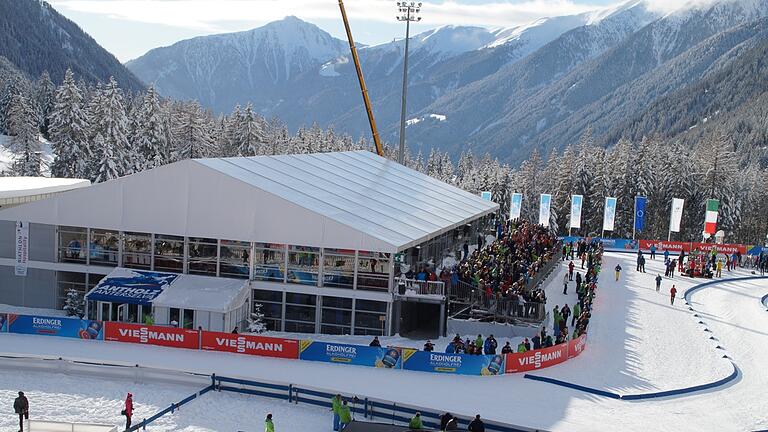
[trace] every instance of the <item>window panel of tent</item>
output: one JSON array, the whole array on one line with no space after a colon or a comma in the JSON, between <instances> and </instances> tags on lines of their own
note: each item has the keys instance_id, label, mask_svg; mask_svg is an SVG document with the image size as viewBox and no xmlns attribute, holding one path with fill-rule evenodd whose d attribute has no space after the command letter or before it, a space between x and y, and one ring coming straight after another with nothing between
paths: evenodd
<instances>
[{"instance_id":1,"label":"window panel of tent","mask_svg":"<svg viewBox=\"0 0 768 432\"><path fill-rule=\"evenodd\" d=\"M353 288L353 283L355 264L355 252L350 250L324 249L323 254L323 286L338 288Z\"/></svg>"},{"instance_id":2,"label":"window panel of tent","mask_svg":"<svg viewBox=\"0 0 768 432\"><path fill-rule=\"evenodd\" d=\"M317 280L319 269L319 248L291 245L289 250L288 265L288 283L317 286Z\"/></svg>"},{"instance_id":3,"label":"window panel of tent","mask_svg":"<svg viewBox=\"0 0 768 432\"><path fill-rule=\"evenodd\" d=\"M61 226L59 229L59 239L58 252L59 262L82 263L86 262L88 248L87 245L87 228Z\"/></svg>"},{"instance_id":4,"label":"window panel of tent","mask_svg":"<svg viewBox=\"0 0 768 432\"><path fill-rule=\"evenodd\" d=\"M250 271L250 243L238 241L222 240L220 250L220 276L226 277L248 278Z\"/></svg>"},{"instance_id":5,"label":"window panel of tent","mask_svg":"<svg viewBox=\"0 0 768 432\"><path fill-rule=\"evenodd\" d=\"M280 244L256 243L254 250L254 271L253 279L256 280L266 281L283 282L285 273L285 264L284 245Z\"/></svg>"},{"instance_id":6,"label":"window panel of tent","mask_svg":"<svg viewBox=\"0 0 768 432\"><path fill-rule=\"evenodd\" d=\"M118 261L119 239L119 233L115 231L93 229L91 232L91 242L89 246L89 256L90 264L95 265L116 266Z\"/></svg>"},{"instance_id":7,"label":"window panel of tent","mask_svg":"<svg viewBox=\"0 0 768 432\"><path fill-rule=\"evenodd\" d=\"M181 273L183 271L184 241L183 237L163 235L155 235L154 262L154 270L159 271L165 271Z\"/></svg>"},{"instance_id":8,"label":"window panel of tent","mask_svg":"<svg viewBox=\"0 0 768 432\"><path fill-rule=\"evenodd\" d=\"M357 289L381 291L387 291L389 288L389 282L390 254L384 253L360 251L358 261Z\"/></svg>"},{"instance_id":9,"label":"window panel of tent","mask_svg":"<svg viewBox=\"0 0 768 432\"><path fill-rule=\"evenodd\" d=\"M190 237L188 240L188 270L190 274L204 275L211 276L216 276L217 272L217 257L218 243L216 239Z\"/></svg>"}]
</instances>

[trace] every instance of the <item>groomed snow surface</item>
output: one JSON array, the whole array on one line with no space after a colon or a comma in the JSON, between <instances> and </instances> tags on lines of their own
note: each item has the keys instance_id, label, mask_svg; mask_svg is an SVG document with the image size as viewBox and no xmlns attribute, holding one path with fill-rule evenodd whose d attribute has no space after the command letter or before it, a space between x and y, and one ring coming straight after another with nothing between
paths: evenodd
<instances>
[{"instance_id":1,"label":"groomed snow surface","mask_svg":"<svg viewBox=\"0 0 768 432\"><path fill-rule=\"evenodd\" d=\"M686 289L705 280L676 276L674 280L664 278L661 291L656 293L653 279L661 269L661 257L647 262L645 274L636 272L634 254L606 253L586 351L577 359L534 373L621 394L636 394L695 386L727 377L733 369L714 346L721 345L737 364L741 373L735 381L720 388L687 395L640 401L614 400L523 378L522 374L491 377L454 376L254 357L232 354L192 351L106 342L93 342L8 334L0 336L0 352L46 355L69 358L138 363L147 366L283 382L384 399L465 415L481 414L488 419L550 431L620 431L629 430L710 431L742 431L768 428L768 398L763 397L768 381L764 366L768 353L768 316L759 299L768 292L768 279L715 285L696 292L690 299L702 318L695 318L682 297ZM183 386L110 382L37 373L5 374L0 375L0 407L9 407L10 397L20 388L29 392L33 405L42 403L49 418L119 421L119 404L126 390L133 390L141 417L197 390ZM280 431L328 430L328 411L278 401L216 393L207 395L158 424L153 430L260 430L264 412L274 411ZM562 296L562 273L557 273L548 285L549 308L566 302L572 306L576 299L572 284L568 296ZM673 282L679 290L674 307L669 304L669 288ZM620 282L614 282L613 269L619 262L624 269ZM725 277L748 276L747 271L739 270ZM293 424L279 423L287 417L297 421ZM421 340L409 345L420 346Z\"/></svg>"}]
</instances>

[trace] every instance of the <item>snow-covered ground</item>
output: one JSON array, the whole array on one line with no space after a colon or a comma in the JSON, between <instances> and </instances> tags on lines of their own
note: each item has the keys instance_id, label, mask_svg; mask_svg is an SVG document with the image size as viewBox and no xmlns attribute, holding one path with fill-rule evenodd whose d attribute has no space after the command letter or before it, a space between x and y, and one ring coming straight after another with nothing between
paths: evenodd
<instances>
[{"instance_id":1,"label":"snow-covered ground","mask_svg":"<svg viewBox=\"0 0 768 432\"><path fill-rule=\"evenodd\" d=\"M379 398L466 415L480 414L493 420L553 431L612 431L621 430L720 431L765 429L768 425L768 399L763 397L768 378L763 365L768 351L768 317L759 301L768 291L768 280L711 286L696 293L692 299L703 320L741 369L740 378L724 387L684 396L632 402L605 398L562 387L525 379L520 374L491 377L453 376L254 357L232 354L181 350L105 342L86 342L48 337L5 334L0 337L0 352L43 354L58 357L130 362L156 367L244 377L304 385ZM661 264L648 259L646 275L634 271L635 256L631 254L606 253L586 351L576 359L535 374L625 394L689 387L722 378L730 374L730 367L712 341L682 299L684 289L703 281L677 277L673 281L665 279L660 293L655 292L653 279ZM572 287L569 296L562 296L562 273L555 275L547 289L550 305L576 301ZM250 409L251 398L245 398L249 411L221 402L222 417L261 416L262 411ZM0 378L0 389L14 392L21 383L4 373ZM59 393L73 392L65 383L41 379ZM680 293L674 306L669 305L668 290L674 282ZM625 270L619 283L614 282L612 269L619 262ZM210 403L223 395L216 394L202 401ZM183 423L168 430L182 430L190 424ZM747 273L739 271L726 276L743 276ZM70 409L85 410L74 403ZM79 386L77 392L91 392ZM168 401L157 401L158 407Z\"/></svg>"},{"instance_id":2,"label":"snow-covered ground","mask_svg":"<svg viewBox=\"0 0 768 432\"><path fill-rule=\"evenodd\" d=\"M11 168L14 162L16 155L10 147L11 145L11 136L4 135L0 135L0 173ZM50 167L54 159L50 143L41 136L39 137L42 163L42 176L50 176Z\"/></svg>"},{"instance_id":3,"label":"snow-covered ground","mask_svg":"<svg viewBox=\"0 0 768 432\"><path fill-rule=\"evenodd\" d=\"M9 313L23 315L32 315L55 316L64 316L66 315L65 311L56 309L39 308L35 308L16 306L4 304L0 304L0 313Z\"/></svg>"},{"instance_id":4,"label":"snow-covered ground","mask_svg":"<svg viewBox=\"0 0 768 432\"><path fill-rule=\"evenodd\" d=\"M4 431L13 431L18 425L18 418L8 411L12 406L18 390L23 390L30 401L30 417L37 420L124 425L126 419L120 415L127 392L132 392L134 400L134 424L200 390L199 386L135 383L128 380L103 380L79 376L37 372L15 371L0 368L0 429ZM263 420L267 413L272 413L277 430L318 432L327 430L328 420L327 410L307 405L291 405L285 401L228 393L211 392L181 407L179 411L160 417L149 429L153 431L260 431L264 429Z\"/></svg>"}]
</instances>

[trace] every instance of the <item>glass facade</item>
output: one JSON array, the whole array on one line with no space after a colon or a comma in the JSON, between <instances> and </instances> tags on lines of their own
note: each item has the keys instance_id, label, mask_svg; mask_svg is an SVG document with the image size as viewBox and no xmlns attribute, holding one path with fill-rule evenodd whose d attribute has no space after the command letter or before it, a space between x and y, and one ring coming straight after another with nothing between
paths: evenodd
<instances>
[{"instance_id":1,"label":"glass facade","mask_svg":"<svg viewBox=\"0 0 768 432\"><path fill-rule=\"evenodd\" d=\"M92 265L117 266L118 262L119 248L119 233L115 231L92 229L89 250L89 263Z\"/></svg>"},{"instance_id":2,"label":"glass facade","mask_svg":"<svg viewBox=\"0 0 768 432\"><path fill-rule=\"evenodd\" d=\"M220 275L223 277L248 278L250 275L250 243L237 241L222 240L220 250L221 257L220 260Z\"/></svg>"},{"instance_id":3,"label":"glass facade","mask_svg":"<svg viewBox=\"0 0 768 432\"><path fill-rule=\"evenodd\" d=\"M324 249L323 254L323 286L328 287L352 289L354 285L355 257L355 251L331 249Z\"/></svg>"},{"instance_id":4,"label":"glass facade","mask_svg":"<svg viewBox=\"0 0 768 432\"><path fill-rule=\"evenodd\" d=\"M357 289L377 291L388 291L389 287L390 259L390 254L374 252L358 251L358 264Z\"/></svg>"},{"instance_id":5,"label":"glass facade","mask_svg":"<svg viewBox=\"0 0 768 432\"><path fill-rule=\"evenodd\" d=\"M285 322L285 331L294 332L304 332L315 333L316 309L317 296L308 294L290 293L286 293Z\"/></svg>"},{"instance_id":6,"label":"glass facade","mask_svg":"<svg viewBox=\"0 0 768 432\"><path fill-rule=\"evenodd\" d=\"M161 235L155 235L155 241L153 262L155 271L159 271L183 273L184 251L184 237Z\"/></svg>"},{"instance_id":7,"label":"glass facade","mask_svg":"<svg viewBox=\"0 0 768 432\"><path fill-rule=\"evenodd\" d=\"M268 329L274 331L282 331L282 315L283 293L279 291L259 290L255 288L252 292L252 296L255 310L255 304L262 304L261 310L265 317L264 320Z\"/></svg>"},{"instance_id":8,"label":"glass facade","mask_svg":"<svg viewBox=\"0 0 768 432\"><path fill-rule=\"evenodd\" d=\"M255 243L253 260L254 262L254 271L253 278L256 280L278 282L283 282L285 278L285 245L279 244L259 243Z\"/></svg>"},{"instance_id":9,"label":"glass facade","mask_svg":"<svg viewBox=\"0 0 768 432\"><path fill-rule=\"evenodd\" d=\"M387 303L375 301L357 299L355 306L355 335L382 335L386 333L385 325L386 321L382 321L382 317L386 318L387 312Z\"/></svg>"},{"instance_id":10,"label":"glass facade","mask_svg":"<svg viewBox=\"0 0 768 432\"><path fill-rule=\"evenodd\" d=\"M218 243L216 239L190 237L188 247L189 251L188 260L188 270L190 274L213 276L217 276Z\"/></svg>"},{"instance_id":11,"label":"glass facade","mask_svg":"<svg viewBox=\"0 0 768 432\"><path fill-rule=\"evenodd\" d=\"M143 233L125 233L123 238L124 243L123 262L122 266L128 268L143 269L150 270L152 263L152 241L151 234Z\"/></svg>"},{"instance_id":12,"label":"glass facade","mask_svg":"<svg viewBox=\"0 0 768 432\"><path fill-rule=\"evenodd\" d=\"M318 248L291 245L289 248L288 261L288 283L317 286L318 282L320 249Z\"/></svg>"},{"instance_id":13,"label":"glass facade","mask_svg":"<svg viewBox=\"0 0 768 432\"><path fill-rule=\"evenodd\" d=\"M58 257L60 262L79 263L85 264L87 260L87 228L61 226L59 230Z\"/></svg>"},{"instance_id":14,"label":"glass facade","mask_svg":"<svg viewBox=\"0 0 768 432\"><path fill-rule=\"evenodd\" d=\"M321 328L320 332L326 334L351 334L352 312L353 301L351 298L322 296Z\"/></svg>"}]
</instances>

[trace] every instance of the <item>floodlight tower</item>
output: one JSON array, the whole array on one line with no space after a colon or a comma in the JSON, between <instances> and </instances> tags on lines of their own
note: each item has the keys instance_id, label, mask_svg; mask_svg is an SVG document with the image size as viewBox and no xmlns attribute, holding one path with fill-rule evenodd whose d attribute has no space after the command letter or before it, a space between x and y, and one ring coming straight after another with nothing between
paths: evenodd
<instances>
[{"instance_id":1,"label":"floodlight tower","mask_svg":"<svg viewBox=\"0 0 768 432\"><path fill-rule=\"evenodd\" d=\"M403 79L402 100L400 129L398 161L402 165L404 161L405 143L406 108L408 77L409 34L410 28L410 22L418 22L422 19L417 15L420 13L422 2L406 1L397 2L399 11L399 15L396 17L398 21L406 22L406 35L405 40L404 63Z\"/></svg>"}]
</instances>

